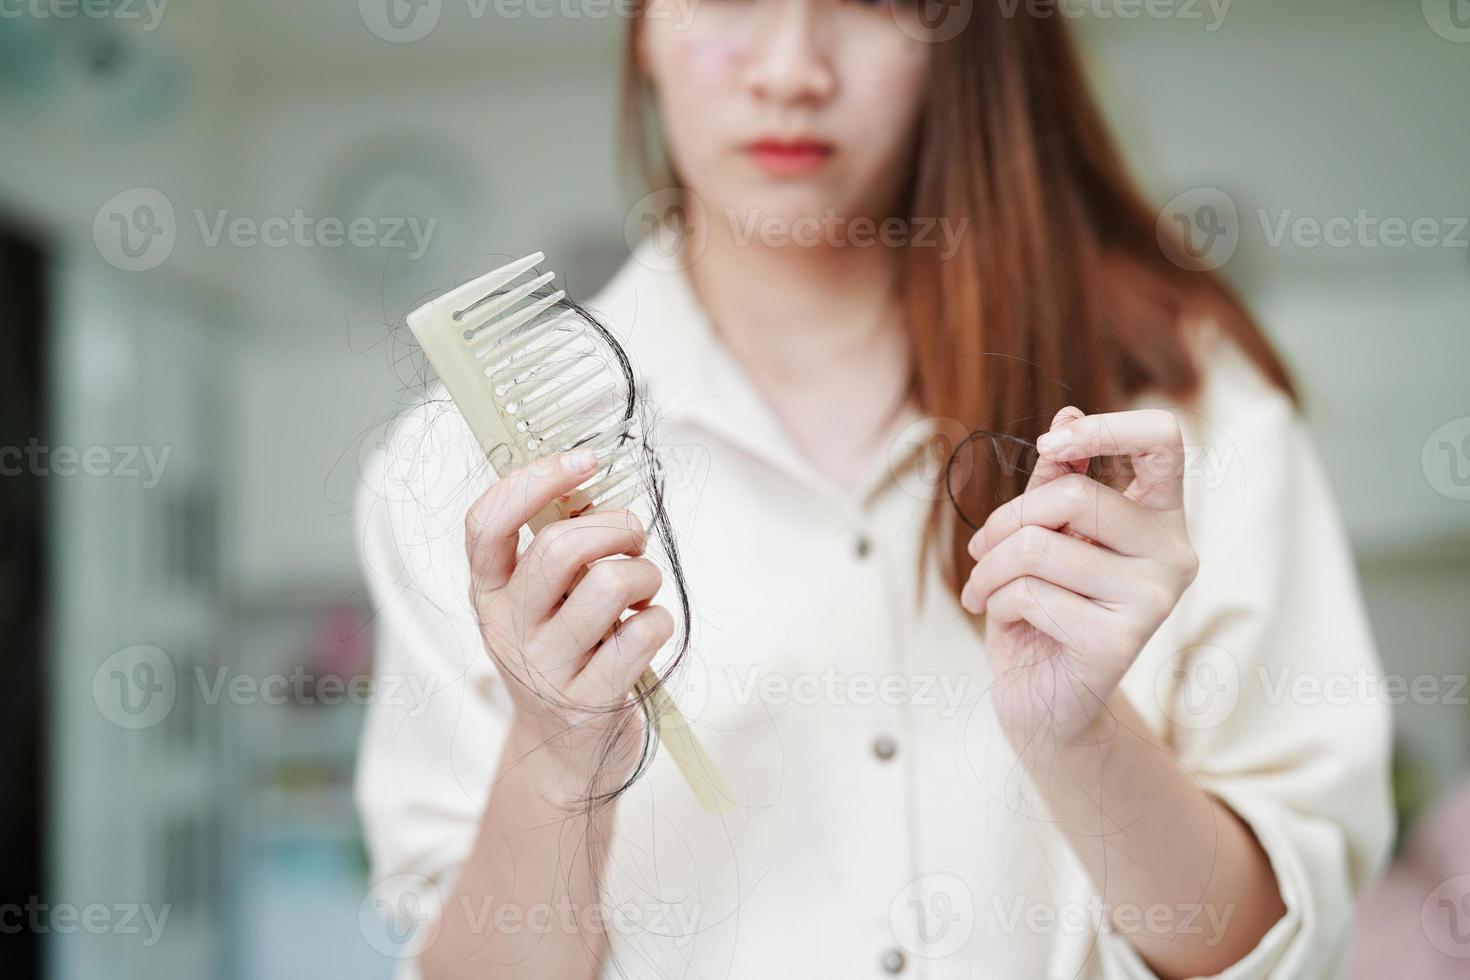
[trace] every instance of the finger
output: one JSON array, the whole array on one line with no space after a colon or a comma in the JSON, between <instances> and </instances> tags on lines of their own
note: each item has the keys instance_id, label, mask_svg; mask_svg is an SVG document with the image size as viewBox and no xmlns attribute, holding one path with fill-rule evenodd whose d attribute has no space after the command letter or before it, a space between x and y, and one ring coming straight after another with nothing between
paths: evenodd
<instances>
[{"instance_id":1,"label":"finger","mask_svg":"<svg viewBox=\"0 0 1470 980\"><path fill-rule=\"evenodd\" d=\"M1026 576L1039 577L1086 597L1107 601L1117 601L1125 598L1126 585L1133 577L1135 559L1116 554L1101 547L1047 528L1027 525L1005 539L983 557L973 569L961 595L962 605L974 614L983 610L991 594L1011 581Z\"/></svg>"},{"instance_id":2,"label":"finger","mask_svg":"<svg viewBox=\"0 0 1470 980\"><path fill-rule=\"evenodd\" d=\"M1039 579L1023 578L1010 583L994 595L986 607L986 617L1001 625L1026 623L1053 642L1085 659L1095 656L1097 637L1105 635L1108 628L1107 612L1087 599ZM1076 717L1079 712L1097 712L1103 701L1072 668L1063 657L1051 660L1055 670L1033 675L1029 683L1034 696L1041 697L1051 709L1054 724L1057 717Z\"/></svg>"},{"instance_id":3,"label":"finger","mask_svg":"<svg viewBox=\"0 0 1470 980\"><path fill-rule=\"evenodd\" d=\"M600 561L592 565L545 627L581 655L577 664L604 639L626 610L651 600L662 586L663 576L658 567L646 559L630 558Z\"/></svg>"},{"instance_id":4,"label":"finger","mask_svg":"<svg viewBox=\"0 0 1470 980\"><path fill-rule=\"evenodd\" d=\"M969 554L977 560L1007 537L1026 525L1070 530L1122 554L1135 556L1151 554L1168 543L1169 531L1158 514L1114 489L1080 473L1069 473L1009 501L993 510L982 527L970 538Z\"/></svg>"},{"instance_id":5,"label":"finger","mask_svg":"<svg viewBox=\"0 0 1470 980\"><path fill-rule=\"evenodd\" d=\"M1163 410L1137 410L1086 416L1047 433L1038 440L1038 451L1042 458L1058 463L1083 461L1098 456L1127 456L1131 460L1135 476L1126 494L1155 509L1174 509L1182 506L1184 465L1185 461L1181 429L1175 415Z\"/></svg>"},{"instance_id":6,"label":"finger","mask_svg":"<svg viewBox=\"0 0 1470 980\"><path fill-rule=\"evenodd\" d=\"M674 618L663 606L652 606L623 621L611 635L599 645L567 690L575 703L591 705L614 705L620 703L633 688L643 671L648 668L658 651L674 633Z\"/></svg>"},{"instance_id":7,"label":"finger","mask_svg":"<svg viewBox=\"0 0 1470 980\"><path fill-rule=\"evenodd\" d=\"M1086 471L1087 465L1085 459L1078 463L1057 461L1040 455L1028 480L1026 491L1038 488L1069 473ZM1048 431L1054 431L1077 420L1085 417L1085 412L1074 406L1066 406L1055 414Z\"/></svg>"},{"instance_id":8,"label":"finger","mask_svg":"<svg viewBox=\"0 0 1470 980\"><path fill-rule=\"evenodd\" d=\"M1025 622L1070 650L1086 653L1091 643L1090 638L1105 634L1108 611L1082 596L1042 579L1026 576L1011 581L996 591L985 605L985 615L994 622L1004 624Z\"/></svg>"},{"instance_id":9,"label":"finger","mask_svg":"<svg viewBox=\"0 0 1470 980\"><path fill-rule=\"evenodd\" d=\"M590 451L582 450L548 457L514 471L494 483L471 505L465 519L467 551L470 559L471 580L478 588L497 589L505 585L514 570L520 528L560 495L570 492L589 477L596 467L596 456Z\"/></svg>"},{"instance_id":10,"label":"finger","mask_svg":"<svg viewBox=\"0 0 1470 980\"><path fill-rule=\"evenodd\" d=\"M523 617L530 622L542 622L552 615L585 567L601 559L620 554L641 555L646 547L647 534L641 520L628 510L591 513L551 524L541 530L521 557L512 577L524 585L519 597Z\"/></svg>"}]
</instances>

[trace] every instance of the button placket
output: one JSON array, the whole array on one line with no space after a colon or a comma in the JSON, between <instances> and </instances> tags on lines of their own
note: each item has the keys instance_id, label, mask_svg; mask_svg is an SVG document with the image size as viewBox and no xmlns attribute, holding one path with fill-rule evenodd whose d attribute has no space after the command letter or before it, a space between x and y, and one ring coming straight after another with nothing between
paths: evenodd
<instances>
[{"instance_id":1,"label":"button placket","mask_svg":"<svg viewBox=\"0 0 1470 980\"><path fill-rule=\"evenodd\" d=\"M915 816L917 766L919 761L913 738L915 681L908 647L909 643L906 569L895 567L906 563L905 543L894 534L894 524L909 517L908 510L891 499L875 496L862 512L857 539L864 543L857 557L878 577L884 626L882 640L889 652L885 670L904 678L905 696L886 712L886 717L870 731L871 766L896 778L896 829L901 828L901 838L892 842L903 852L904 880L911 881L918 875L919 859L918 825ZM883 974L895 976L925 972L910 963L900 936L886 930L889 947L880 949L878 965ZM876 542L889 540L891 535L899 548L894 552L877 553ZM899 492L891 483L887 488L889 495Z\"/></svg>"}]
</instances>

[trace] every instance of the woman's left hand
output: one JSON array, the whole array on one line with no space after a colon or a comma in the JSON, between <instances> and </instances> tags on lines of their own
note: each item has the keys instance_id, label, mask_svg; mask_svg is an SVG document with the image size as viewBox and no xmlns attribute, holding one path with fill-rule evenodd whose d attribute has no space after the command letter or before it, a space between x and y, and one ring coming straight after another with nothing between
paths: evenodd
<instances>
[{"instance_id":1,"label":"woman's left hand","mask_svg":"<svg viewBox=\"0 0 1470 980\"><path fill-rule=\"evenodd\" d=\"M986 614L986 642L995 678L993 693L1003 728L1017 745L1048 729L1068 738L1087 736L1128 669L1194 578L1198 561L1188 539L1183 508L1184 452L1179 424L1172 414L1158 409L1087 416L1071 406L1056 414L1051 430L1038 441L1039 458L1024 494L995 510L970 542L969 552L977 561L960 598L967 611ZM1126 455L1132 463L1133 482L1122 492L1084 475L1089 458Z\"/></svg>"}]
</instances>

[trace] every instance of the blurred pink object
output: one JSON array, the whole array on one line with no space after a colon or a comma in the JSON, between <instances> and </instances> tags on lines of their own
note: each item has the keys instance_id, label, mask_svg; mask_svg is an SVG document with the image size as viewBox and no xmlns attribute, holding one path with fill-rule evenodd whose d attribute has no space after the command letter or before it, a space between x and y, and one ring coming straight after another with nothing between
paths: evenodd
<instances>
[{"instance_id":1,"label":"blurred pink object","mask_svg":"<svg viewBox=\"0 0 1470 980\"><path fill-rule=\"evenodd\" d=\"M371 633L366 609L350 604L342 604L325 609L316 625L312 646L311 662L314 668L322 672L349 678L369 671L371 652Z\"/></svg>"},{"instance_id":2,"label":"blurred pink object","mask_svg":"<svg viewBox=\"0 0 1470 980\"><path fill-rule=\"evenodd\" d=\"M1389 977L1405 980L1463 980L1470 977L1470 783L1466 783L1433 805L1415 825L1403 849L1388 871L1364 892L1357 905L1356 924L1349 974L1350 980L1378 980Z\"/></svg>"}]
</instances>

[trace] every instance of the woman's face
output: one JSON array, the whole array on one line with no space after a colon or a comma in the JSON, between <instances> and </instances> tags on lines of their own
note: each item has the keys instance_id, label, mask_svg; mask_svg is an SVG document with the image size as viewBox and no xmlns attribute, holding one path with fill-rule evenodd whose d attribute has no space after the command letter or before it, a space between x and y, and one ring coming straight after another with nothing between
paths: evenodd
<instances>
[{"instance_id":1,"label":"woman's face","mask_svg":"<svg viewBox=\"0 0 1470 980\"><path fill-rule=\"evenodd\" d=\"M832 221L837 229L822 236L841 235L839 222L859 217L881 219L895 212L906 184L931 47L900 26L887 2L864 3L859 0L648 0L638 27L640 67L654 84L669 154L688 187L698 195L710 222L730 222L732 233L769 237L803 218Z\"/></svg>"}]
</instances>

